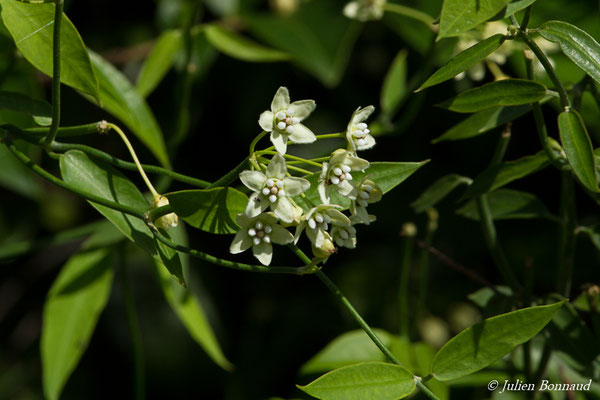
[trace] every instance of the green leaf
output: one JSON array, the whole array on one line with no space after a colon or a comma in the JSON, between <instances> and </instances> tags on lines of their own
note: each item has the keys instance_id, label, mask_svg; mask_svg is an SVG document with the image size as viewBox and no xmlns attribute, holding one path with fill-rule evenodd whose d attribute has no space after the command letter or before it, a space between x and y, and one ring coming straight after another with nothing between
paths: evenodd
<instances>
[{"instance_id":1,"label":"green leaf","mask_svg":"<svg viewBox=\"0 0 600 400\"><path fill-rule=\"evenodd\" d=\"M182 34L180 30L171 30L163 32L157 40L150 54L145 61L137 78L136 87L137 92L145 99L159 84L174 63L175 57L183 44Z\"/></svg>"},{"instance_id":2,"label":"green leaf","mask_svg":"<svg viewBox=\"0 0 600 400\"><path fill-rule=\"evenodd\" d=\"M384 194L388 192L401 183L430 160L419 162L373 162L365 172L352 172L354 182L359 182L366 174L373 181L380 186ZM317 188L320 171L306 177L312 185L305 195L313 204L320 204L321 202ZM335 191L331 191L332 203L338 204L345 208L350 207L350 200L340 195ZM305 202L298 196L297 201L298 205L306 207Z\"/></svg>"},{"instance_id":3,"label":"green leaf","mask_svg":"<svg viewBox=\"0 0 600 400\"><path fill-rule=\"evenodd\" d=\"M316 77L326 86L333 87L338 85L349 60L352 47L358 36L361 26L359 22L350 20L343 16L338 5L332 2L314 1L303 4L296 13L291 16L283 18L274 18L270 15L262 15L244 16L243 20L252 34L266 43L291 55L294 63Z\"/></svg>"},{"instance_id":4,"label":"green leaf","mask_svg":"<svg viewBox=\"0 0 600 400\"><path fill-rule=\"evenodd\" d=\"M300 374L311 374L324 372L345 366L370 361L380 361L382 362L388 360L363 330L354 330L343 334L335 338L320 351L303 365L300 370ZM375 333L387 348L392 344L392 337L388 332L378 329L374 329Z\"/></svg>"},{"instance_id":5,"label":"green leaf","mask_svg":"<svg viewBox=\"0 0 600 400\"><path fill-rule=\"evenodd\" d=\"M565 301L561 301L555 304L526 308L486 319L466 329L454 337L439 350L431 364L431 372L439 381L447 381L465 376L482 369L499 359L519 345L528 341L545 327Z\"/></svg>"},{"instance_id":6,"label":"green leaf","mask_svg":"<svg viewBox=\"0 0 600 400\"><path fill-rule=\"evenodd\" d=\"M0 5L2 9L1 15L6 27L10 32L21 54L35 67L51 77L53 68L52 59L54 11L54 4L30 4L22 3L12 0L0 0ZM61 82L93 97L98 99L98 83L90 62L87 50L77 30L68 18L64 14L61 32Z\"/></svg>"},{"instance_id":7,"label":"green leaf","mask_svg":"<svg viewBox=\"0 0 600 400\"><path fill-rule=\"evenodd\" d=\"M537 82L523 79L506 79L489 83L463 92L455 97L440 104L437 106L453 111L463 113L469 113L484 110L488 108L500 106L515 106L533 103L542 99L546 94L547 90L543 85Z\"/></svg>"},{"instance_id":8,"label":"green leaf","mask_svg":"<svg viewBox=\"0 0 600 400\"><path fill-rule=\"evenodd\" d=\"M416 213L420 213L434 206L445 197L453 190L457 187L463 184L468 185L472 184L472 179L456 174L449 174L439 179L426 189L411 205Z\"/></svg>"},{"instance_id":9,"label":"green leaf","mask_svg":"<svg viewBox=\"0 0 600 400\"><path fill-rule=\"evenodd\" d=\"M212 330L205 312L198 298L191 292L177 283L172 277L169 272L162 264L157 262L155 265L162 290L168 303L178 317L184 325L191 336L206 352L215 363L227 371L231 371L233 366L224 355Z\"/></svg>"},{"instance_id":10,"label":"green leaf","mask_svg":"<svg viewBox=\"0 0 600 400\"><path fill-rule=\"evenodd\" d=\"M591 141L580 114L574 110L567 112L562 112L558 118L558 124L561 141L569 162L575 174L583 185L590 190L594 192L599 192L598 181L595 158Z\"/></svg>"},{"instance_id":11,"label":"green leaf","mask_svg":"<svg viewBox=\"0 0 600 400\"><path fill-rule=\"evenodd\" d=\"M506 7L510 0L445 0L441 11L440 26L437 40L447 37L456 36L471 29L493 17Z\"/></svg>"},{"instance_id":12,"label":"green leaf","mask_svg":"<svg viewBox=\"0 0 600 400\"><path fill-rule=\"evenodd\" d=\"M598 83L600 83L600 46L594 38L584 31L575 26L565 22L559 21L549 21L540 26L539 31L542 36L546 39L553 42L558 43L563 53L569 57L577 66L583 70Z\"/></svg>"},{"instance_id":13,"label":"green leaf","mask_svg":"<svg viewBox=\"0 0 600 400\"><path fill-rule=\"evenodd\" d=\"M71 150L60 156L60 169L64 181L82 190L115 202L135 208L143 214L150 206L142 194L132 182L111 166L99 161L92 160L83 152ZM95 208L118 228L121 233L156 259L166 264L167 268L182 284L184 281L180 259L177 252L157 241L147 225L142 220L107 207L89 202Z\"/></svg>"},{"instance_id":14,"label":"green leaf","mask_svg":"<svg viewBox=\"0 0 600 400\"><path fill-rule=\"evenodd\" d=\"M19 93L3 91L0 91L0 109L4 109L28 114L34 117L44 117L51 118L52 110L52 106L48 103L46 101L34 99L26 95Z\"/></svg>"},{"instance_id":15,"label":"green leaf","mask_svg":"<svg viewBox=\"0 0 600 400\"><path fill-rule=\"evenodd\" d=\"M234 234L240 229L236 222L236 215L245 211L248 201L248 197L243 193L235 189L228 187L223 188L215 188L204 190L186 190L167 194L171 206L177 215L187 223L192 226L210 233L219 234Z\"/></svg>"},{"instance_id":16,"label":"green leaf","mask_svg":"<svg viewBox=\"0 0 600 400\"><path fill-rule=\"evenodd\" d=\"M503 19L508 18L515 13L524 9L533 4L537 0L512 0L509 4L491 19L494 20L499 20Z\"/></svg>"},{"instance_id":17,"label":"green leaf","mask_svg":"<svg viewBox=\"0 0 600 400\"><path fill-rule=\"evenodd\" d=\"M281 51L265 47L234 32L217 25L212 24L204 27L204 31L209 42L216 48L223 53L235 58L245 61L252 62L269 62L284 61L290 59L289 55Z\"/></svg>"},{"instance_id":18,"label":"green leaf","mask_svg":"<svg viewBox=\"0 0 600 400\"><path fill-rule=\"evenodd\" d=\"M541 218L553 220L557 220L557 217L551 214L543 202L534 195L530 193L508 189L501 189L487 194L487 199L493 219L499 220L506 219L522 219ZM479 220L479 212L475 201L471 200L458 210L457 214L461 215L470 219Z\"/></svg>"},{"instance_id":19,"label":"green leaf","mask_svg":"<svg viewBox=\"0 0 600 400\"><path fill-rule=\"evenodd\" d=\"M417 92L429 87L433 86L450 79L462 72L467 70L490 55L504 43L506 37L501 34L496 34L476 44L453 57L449 62L439 69L417 89Z\"/></svg>"},{"instance_id":20,"label":"green leaf","mask_svg":"<svg viewBox=\"0 0 600 400\"><path fill-rule=\"evenodd\" d=\"M524 177L544 168L550 164L545 152L541 151L534 155L523 157L517 160L502 163L485 170L474 180L472 185L466 190L465 197L477 196L497 189L513 181Z\"/></svg>"},{"instance_id":21,"label":"green leaf","mask_svg":"<svg viewBox=\"0 0 600 400\"><path fill-rule=\"evenodd\" d=\"M441 141L458 140L465 139L477 136L487 132L510 121L514 120L530 111L533 108L529 105L521 105L523 106L503 107L496 107L480 111L471 115L445 132L440 136L432 141L432 143L437 143Z\"/></svg>"},{"instance_id":22,"label":"green leaf","mask_svg":"<svg viewBox=\"0 0 600 400\"><path fill-rule=\"evenodd\" d=\"M383 84L381 96L381 105L382 111L388 115L394 114L397 110L402 100L407 94L406 80L407 78L407 65L406 60L408 52L405 50L401 50L397 55L388 71Z\"/></svg>"},{"instance_id":23,"label":"green leaf","mask_svg":"<svg viewBox=\"0 0 600 400\"><path fill-rule=\"evenodd\" d=\"M3 142L0 146L0 185L19 194L35 200L39 199L43 193L39 177L35 175L32 171L19 160L9 151ZM20 148L22 143L18 143Z\"/></svg>"},{"instance_id":24,"label":"green leaf","mask_svg":"<svg viewBox=\"0 0 600 400\"><path fill-rule=\"evenodd\" d=\"M100 106L119 119L137 136L140 141L146 145L164 166L170 166L162 132L149 106L123 74L98 54L90 52L91 60L100 85Z\"/></svg>"},{"instance_id":25,"label":"green leaf","mask_svg":"<svg viewBox=\"0 0 600 400\"><path fill-rule=\"evenodd\" d=\"M363 400L367 399L388 400L394 400L404 398L414 391L415 385L413 374L406 368L396 365L378 362L367 362L339 368L320 377L306 386L297 386L303 391L312 396L322 400Z\"/></svg>"},{"instance_id":26,"label":"green leaf","mask_svg":"<svg viewBox=\"0 0 600 400\"><path fill-rule=\"evenodd\" d=\"M43 385L45 397L51 400L58 399L65 384L86 349L97 323L98 319L108 300L110 293L113 279L112 260L108 248L98 248L98 249L79 253L70 258L61 271L51 288L44 307L41 341L41 353L43 372Z\"/></svg>"}]
</instances>

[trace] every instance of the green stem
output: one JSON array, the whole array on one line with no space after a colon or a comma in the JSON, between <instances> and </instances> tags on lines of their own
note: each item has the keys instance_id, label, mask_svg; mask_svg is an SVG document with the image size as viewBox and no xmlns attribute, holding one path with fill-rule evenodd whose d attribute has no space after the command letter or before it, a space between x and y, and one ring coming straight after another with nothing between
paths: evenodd
<instances>
[{"instance_id":1,"label":"green stem","mask_svg":"<svg viewBox=\"0 0 600 400\"><path fill-rule=\"evenodd\" d=\"M249 154L250 158L252 158L255 152L255 148L259 141L269 133L265 131L262 131L261 133L254 138L249 147Z\"/></svg>"},{"instance_id":2,"label":"green stem","mask_svg":"<svg viewBox=\"0 0 600 400\"><path fill-rule=\"evenodd\" d=\"M384 4L384 10L398 14L421 22L433 30L434 18L425 13L415 9L397 4L389 3Z\"/></svg>"},{"instance_id":3,"label":"green stem","mask_svg":"<svg viewBox=\"0 0 600 400\"><path fill-rule=\"evenodd\" d=\"M398 299L399 331L402 336L410 340L410 332L408 299L409 295L408 292L409 288L410 270L412 258L413 246L413 239L407 237L403 238L404 244L402 251L402 259L400 269L400 278L398 292Z\"/></svg>"},{"instance_id":4,"label":"green stem","mask_svg":"<svg viewBox=\"0 0 600 400\"><path fill-rule=\"evenodd\" d=\"M556 89L558 92L563 109L568 110L571 105L567 92L563 84L558 77L548 58L541 49L529 35L526 29L522 28L519 28L519 35L526 44L536 56L546 71L549 77L554 84ZM510 18L513 25L519 27L519 23L513 14Z\"/></svg>"},{"instance_id":5,"label":"green stem","mask_svg":"<svg viewBox=\"0 0 600 400\"><path fill-rule=\"evenodd\" d=\"M277 267L271 266L253 265L235 262L218 258L204 252L181 245L174 242L165 236L153 225L149 224L151 230L156 238L165 245L179 252L185 253L213 264L232 269L250 272L254 272L278 274L282 274L303 275L305 272L302 267Z\"/></svg>"},{"instance_id":6,"label":"green stem","mask_svg":"<svg viewBox=\"0 0 600 400\"><path fill-rule=\"evenodd\" d=\"M126 314L130 333L132 341L132 348L134 359L135 383L135 399L140 400L145 399L145 378L144 355L142 337L135 307L135 303L128 274L125 258L124 248L121 249L120 272Z\"/></svg>"},{"instance_id":7,"label":"green stem","mask_svg":"<svg viewBox=\"0 0 600 400\"><path fill-rule=\"evenodd\" d=\"M544 376L546 369L551 357L552 349L545 342L543 349L541 358L536 371L534 375L533 383L535 388L539 388L539 384ZM540 392L536 390L534 398L536 398Z\"/></svg>"},{"instance_id":8,"label":"green stem","mask_svg":"<svg viewBox=\"0 0 600 400\"><path fill-rule=\"evenodd\" d=\"M520 29L525 30L526 30L530 20L531 12L533 6L531 5L525 9L525 12L523 18L521 22Z\"/></svg>"},{"instance_id":9,"label":"green stem","mask_svg":"<svg viewBox=\"0 0 600 400\"><path fill-rule=\"evenodd\" d=\"M60 80L61 76L61 31L63 11L64 4L64 0L55 0L55 10L53 32L53 64L52 87L52 123L45 140L46 143L52 143L56 136L60 124L61 108Z\"/></svg>"},{"instance_id":10,"label":"green stem","mask_svg":"<svg viewBox=\"0 0 600 400\"><path fill-rule=\"evenodd\" d=\"M238 179L240 173L248 168L248 158L246 158L241 162L236 167L213 183L207 186L207 188L219 187L223 187L228 186L236 180Z\"/></svg>"},{"instance_id":11,"label":"green stem","mask_svg":"<svg viewBox=\"0 0 600 400\"><path fill-rule=\"evenodd\" d=\"M345 132L340 132L342 133L334 133L328 134L316 135L317 140L327 139L338 138L345 138L346 136Z\"/></svg>"},{"instance_id":12,"label":"green stem","mask_svg":"<svg viewBox=\"0 0 600 400\"><path fill-rule=\"evenodd\" d=\"M426 236L425 237L425 248L421 249L419 261L419 290L417 310L417 320L422 320L425 314L429 281L429 263L430 253L428 250L432 245L435 232L437 228L438 213L434 208L427 210L428 219Z\"/></svg>"},{"instance_id":13,"label":"green stem","mask_svg":"<svg viewBox=\"0 0 600 400\"><path fill-rule=\"evenodd\" d=\"M95 122L89 124L67 127L59 127L56 137L74 137L88 135L93 134L97 134L100 132L99 127L100 122ZM22 131L32 134L36 135L43 136L48 133L48 129L44 127L36 127L34 128L25 129Z\"/></svg>"},{"instance_id":14,"label":"green stem","mask_svg":"<svg viewBox=\"0 0 600 400\"><path fill-rule=\"evenodd\" d=\"M573 179L569 171L562 172L561 191L559 215L561 222L560 226L557 271L557 286L558 292L568 298L571 290L571 286L574 263L574 256L576 239L575 230L577 224L576 219L575 197Z\"/></svg>"},{"instance_id":15,"label":"green stem","mask_svg":"<svg viewBox=\"0 0 600 400\"><path fill-rule=\"evenodd\" d=\"M284 154L283 156L287 159L293 160L302 163L322 168L322 164L317 162L288 154ZM274 151L262 150L255 153L259 156L265 154L273 155L278 154L278 153Z\"/></svg>"},{"instance_id":16,"label":"green stem","mask_svg":"<svg viewBox=\"0 0 600 400\"><path fill-rule=\"evenodd\" d=\"M17 149L11 141L6 141L5 143L10 152L26 165L34 172L52 183L64 189L72 192L90 201L133 216L138 218L143 219L144 215L134 208L111 201L101 197L83 191L67 183L51 174L36 164L26 155Z\"/></svg>"}]
</instances>

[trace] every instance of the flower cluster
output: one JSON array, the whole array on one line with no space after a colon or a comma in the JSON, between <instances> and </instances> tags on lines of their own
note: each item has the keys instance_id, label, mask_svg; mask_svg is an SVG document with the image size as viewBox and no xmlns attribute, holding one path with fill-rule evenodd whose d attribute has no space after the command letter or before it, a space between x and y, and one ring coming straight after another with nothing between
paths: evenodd
<instances>
[{"instance_id":1,"label":"flower cluster","mask_svg":"<svg viewBox=\"0 0 600 400\"><path fill-rule=\"evenodd\" d=\"M384 13L384 7L387 1L388 0L354 0L346 4L343 11L344 15L349 18L358 20L360 21L377 20L382 18Z\"/></svg>"},{"instance_id":2,"label":"flower cluster","mask_svg":"<svg viewBox=\"0 0 600 400\"><path fill-rule=\"evenodd\" d=\"M347 147L335 150L322 165L322 171L300 177L291 176L288 171L287 156L300 163L303 159L286 155L288 143L311 143L319 138L302 123L316 108L314 100L291 101L287 88L279 87L268 110L263 112L258 121L261 128L270 135L270 139L276 151L263 151L260 155L273 154L270 160L261 163L252 153L253 169L244 171L239 176L242 183L252 192L245 211L237 216L237 222L241 229L236 235L230 247L230 252L234 254L240 253L252 247L253 254L263 265L269 265L272 259L273 243L281 245L298 242L303 234L309 239L314 256L320 261L324 261L341 247L353 249L357 243L355 224L369 224L376 218L367 212L368 205L381 199L383 192L375 182L369 179L365 172L370 166L370 162L358 156L356 152L372 148L376 142L365 122L374 110L373 106L357 109L352 115L345 132L338 136L346 138ZM294 235L286 228L295 228ZM350 216L343 213L349 209Z\"/></svg>"}]
</instances>

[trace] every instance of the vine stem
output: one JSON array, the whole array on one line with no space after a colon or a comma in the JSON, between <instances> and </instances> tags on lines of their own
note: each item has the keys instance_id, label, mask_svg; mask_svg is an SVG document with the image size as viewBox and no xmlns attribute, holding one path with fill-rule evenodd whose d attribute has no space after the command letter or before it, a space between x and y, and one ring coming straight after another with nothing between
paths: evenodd
<instances>
[{"instance_id":1,"label":"vine stem","mask_svg":"<svg viewBox=\"0 0 600 400\"><path fill-rule=\"evenodd\" d=\"M126 312L129 329L132 341L132 347L134 359L135 385L135 395L137 400L141 400L145 399L145 379L144 356L143 346L141 332L135 306L134 298L128 274L126 263L125 250L121 246L120 257L120 275Z\"/></svg>"},{"instance_id":2,"label":"vine stem","mask_svg":"<svg viewBox=\"0 0 600 400\"><path fill-rule=\"evenodd\" d=\"M404 366L391 352L379 338L371 328L356 310L331 279L320 269L316 269L314 273L334 295L342 304L379 349L392 363L400 366ZM439 398L428 389L421 381L420 377L415 376L414 379L417 386L429 397L434 400L439 400ZM289 246L292 250L305 264L309 265L311 262L310 258L295 245L291 243Z\"/></svg>"},{"instance_id":3,"label":"vine stem","mask_svg":"<svg viewBox=\"0 0 600 400\"><path fill-rule=\"evenodd\" d=\"M576 215L575 202L574 183L570 171L563 171L561 175L561 193L559 211L561 222L560 226L557 271L557 290L567 298L568 298L571 290L571 286L574 263L574 257L576 238L575 232L576 224Z\"/></svg>"},{"instance_id":4,"label":"vine stem","mask_svg":"<svg viewBox=\"0 0 600 400\"><path fill-rule=\"evenodd\" d=\"M53 33L53 58L52 91L52 120L51 125L45 140L48 143L52 143L56 136L60 124L61 108L61 89L60 85L61 67L61 30L64 4L64 0L55 0L55 11Z\"/></svg>"}]
</instances>

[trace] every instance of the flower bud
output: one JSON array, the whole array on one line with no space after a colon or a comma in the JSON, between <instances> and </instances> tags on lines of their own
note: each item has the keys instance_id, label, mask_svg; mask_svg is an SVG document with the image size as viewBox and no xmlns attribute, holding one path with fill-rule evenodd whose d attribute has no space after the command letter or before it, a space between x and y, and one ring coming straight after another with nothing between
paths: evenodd
<instances>
[{"instance_id":1,"label":"flower bud","mask_svg":"<svg viewBox=\"0 0 600 400\"><path fill-rule=\"evenodd\" d=\"M166 230L170 227L176 227L178 224L178 216L174 213L170 213L155 220L154 223L157 226L165 230ZM169 201L166 197L161 195L155 196L153 201L152 208L158 208L164 206L169 205Z\"/></svg>"}]
</instances>

